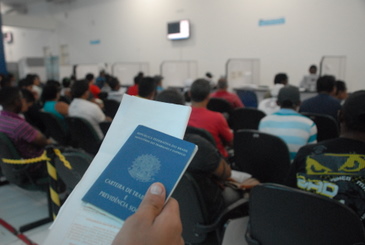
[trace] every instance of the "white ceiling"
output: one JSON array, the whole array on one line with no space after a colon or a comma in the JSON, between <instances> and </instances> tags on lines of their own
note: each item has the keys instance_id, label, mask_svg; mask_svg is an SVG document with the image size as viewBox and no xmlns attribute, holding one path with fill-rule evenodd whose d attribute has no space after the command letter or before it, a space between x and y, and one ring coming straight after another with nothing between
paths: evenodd
<instances>
[{"instance_id":1,"label":"white ceiling","mask_svg":"<svg viewBox=\"0 0 365 245\"><path fill-rule=\"evenodd\" d=\"M1 6L1 13L4 14L27 14L28 12L28 7L33 4L40 3L56 4L69 3L77 0L0 0Z\"/></svg>"}]
</instances>

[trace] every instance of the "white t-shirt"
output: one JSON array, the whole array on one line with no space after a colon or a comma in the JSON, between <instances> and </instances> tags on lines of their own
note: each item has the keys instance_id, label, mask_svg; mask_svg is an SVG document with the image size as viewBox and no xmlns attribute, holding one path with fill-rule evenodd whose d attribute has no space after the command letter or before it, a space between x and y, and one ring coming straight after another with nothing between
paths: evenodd
<instances>
[{"instance_id":1,"label":"white t-shirt","mask_svg":"<svg viewBox=\"0 0 365 245\"><path fill-rule=\"evenodd\" d=\"M315 74L311 74L303 77L302 81L301 81L299 86L300 88L304 88L307 91L311 92L315 92L316 90L316 83L319 76Z\"/></svg>"},{"instance_id":2,"label":"white t-shirt","mask_svg":"<svg viewBox=\"0 0 365 245\"><path fill-rule=\"evenodd\" d=\"M90 123L93 127L101 139L104 137L104 136L100 128L99 123L103 122L105 119L105 115L98 105L87 100L76 98L70 103L69 110L68 109L69 116L74 117L80 117L85 119L90 122Z\"/></svg>"}]
</instances>

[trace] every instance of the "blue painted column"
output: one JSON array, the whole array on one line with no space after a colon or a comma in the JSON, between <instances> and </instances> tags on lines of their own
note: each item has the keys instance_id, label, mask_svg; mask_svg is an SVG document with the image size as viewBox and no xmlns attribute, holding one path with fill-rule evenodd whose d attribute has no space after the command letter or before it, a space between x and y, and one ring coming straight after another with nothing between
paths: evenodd
<instances>
[{"instance_id":1,"label":"blue painted column","mask_svg":"<svg viewBox=\"0 0 365 245\"><path fill-rule=\"evenodd\" d=\"M1 37L0 46L0 73L5 74L7 74L6 62L5 58L4 45L4 40L2 30L2 16L0 12L0 39Z\"/></svg>"}]
</instances>

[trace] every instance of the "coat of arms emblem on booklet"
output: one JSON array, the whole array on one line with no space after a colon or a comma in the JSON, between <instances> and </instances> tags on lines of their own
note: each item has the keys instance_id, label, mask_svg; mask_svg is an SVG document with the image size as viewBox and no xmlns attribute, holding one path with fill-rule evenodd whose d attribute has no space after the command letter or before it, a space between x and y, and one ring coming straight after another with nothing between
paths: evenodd
<instances>
[{"instance_id":1,"label":"coat of arms emblem on booklet","mask_svg":"<svg viewBox=\"0 0 365 245\"><path fill-rule=\"evenodd\" d=\"M151 184L155 182L160 182L165 185L167 198L169 198L196 152L198 147L191 143L141 125L139 125L134 131L112 160L85 195L82 200L120 219L125 220L137 210L143 198L145 193Z\"/></svg>"}]
</instances>

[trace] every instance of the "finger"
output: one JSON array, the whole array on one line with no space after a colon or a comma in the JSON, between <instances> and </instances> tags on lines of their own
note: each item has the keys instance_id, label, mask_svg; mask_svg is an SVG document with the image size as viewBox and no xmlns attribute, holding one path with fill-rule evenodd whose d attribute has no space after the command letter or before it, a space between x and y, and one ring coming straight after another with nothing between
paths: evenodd
<instances>
[{"instance_id":1,"label":"finger","mask_svg":"<svg viewBox=\"0 0 365 245\"><path fill-rule=\"evenodd\" d=\"M139 215L143 216L148 223L153 223L154 219L159 215L164 205L166 193L164 186L160 183L153 183L149 188L146 193L144 198L141 203L135 215Z\"/></svg>"},{"instance_id":2,"label":"finger","mask_svg":"<svg viewBox=\"0 0 365 245\"><path fill-rule=\"evenodd\" d=\"M159 225L166 226L166 229L170 229L172 230L179 231L179 234L183 233L182 232L182 226L179 209L179 205L177 201L173 198L170 198L164 208L160 214L155 220L154 225Z\"/></svg>"}]
</instances>

